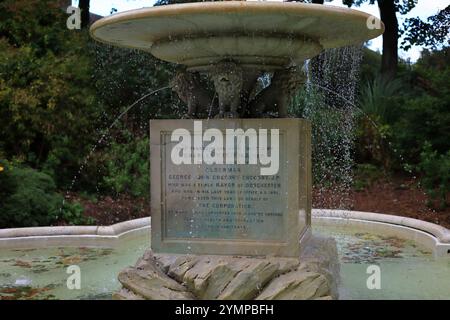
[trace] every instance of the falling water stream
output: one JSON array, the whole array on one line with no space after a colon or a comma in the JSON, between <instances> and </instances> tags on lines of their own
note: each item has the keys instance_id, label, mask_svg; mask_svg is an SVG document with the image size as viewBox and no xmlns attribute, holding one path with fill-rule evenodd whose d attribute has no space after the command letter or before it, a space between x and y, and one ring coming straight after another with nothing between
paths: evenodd
<instances>
[{"instance_id":1,"label":"falling water stream","mask_svg":"<svg viewBox=\"0 0 450 320\"><path fill-rule=\"evenodd\" d=\"M354 142L354 133L355 115L359 112L355 102L357 90L359 69L362 56L361 47L347 47L343 48L327 50L316 58L312 59L306 63L307 80L305 105L302 116L311 121L313 130L312 134L313 170L314 184L316 188L316 195L315 204L319 207L350 208L352 204L349 195L353 180L352 170L354 163L352 150Z\"/></svg>"},{"instance_id":2,"label":"falling water stream","mask_svg":"<svg viewBox=\"0 0 450 320\"><path fill-rule=\"evenodd\" d=\"M313 172L315 191L314 206L320 208L328 208L351 209L353 204L349 196L353 182L354 155L353 151L355 136L355 121L357 116L364 116L375 129L379 130L378 126L375 121L358 106L356 100L358 92L360 66L362 58L362 47L354 46L327 50L317 57L306 62L305 66L307 77L305 104L303 111L303 116L312 122L313 131L312 135L313 163ZM398 152L387 139L383 138L387 145L403 166L405 162L403 155ZM415 180L411 168L404 167L405 171Z\"/></svg>"},{"instance_id":3,"label":"falling water stream","mask_svg":"<svg viewBox=\"0 0 450 320\"><path fill-rule=\"evenodd\" d=\"M65 199L70 192L73 188L76 182L78 177L81 173L95 151L100 144L102 143L109 133L111 129L117 125L123 117L125 115L134 107L147 98L159 92L170 88L170 86L165 86L152 91L142 96L126 108L116 118L103 132L100 138L94 145L88 154L85 158L77 173L72 180L70 186L66 192L66 196L63 201L60 210L61 213L65 203Z\"/></svg>"}]
</instances>

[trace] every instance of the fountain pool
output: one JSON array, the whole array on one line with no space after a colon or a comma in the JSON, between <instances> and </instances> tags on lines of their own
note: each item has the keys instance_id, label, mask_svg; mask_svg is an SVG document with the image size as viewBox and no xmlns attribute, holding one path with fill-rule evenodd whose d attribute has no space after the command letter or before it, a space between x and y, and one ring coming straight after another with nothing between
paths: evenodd
<instances>
[{"instance_id":1,"label":"fountain pool","mask_svg":"<svg viewBox=\"0 0 450 320\"><path fill-rule=\"evenodd\" d=\"M436 258L430 250L417 242L376 231L367 231L358 226L324 223L320 220L314 222L314 233L333 237L337 240L341 269L341 278L339 289L341 299L450 299L450 259L444 257ZM116 277L119 271L135 262L150 245L150 232L141 232L122 241L115 248L60 247L41 249L2 250L0 254L0 299L110 299L113 292L121 287ZM81 267L81 290L69 290L65 284L69 275L66 273L67 267L74 264ZM378 265L381 270L381 290L369 290L366 285L368 275L367 268L371 265Z\"/></svg>"}]
</instances>

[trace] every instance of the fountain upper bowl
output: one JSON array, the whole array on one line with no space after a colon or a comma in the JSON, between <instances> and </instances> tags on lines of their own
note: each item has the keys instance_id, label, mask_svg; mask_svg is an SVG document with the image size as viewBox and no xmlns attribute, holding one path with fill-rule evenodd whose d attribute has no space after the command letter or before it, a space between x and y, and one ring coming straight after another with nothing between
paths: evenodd
<instances>
[{"instance_id":1,"label":"fountain upper bowl","mask_svg":"<svg viewBox=\"0 0 450 320\"><path fill-rule=\"evenodd\" d=\"M351 9L329 6L289 2L269 2L219 1L166 5L127 11L109 16L94 23L90 29L91 36L98 41L117 46L138 49L147 51L162 60L184 65L193 70L204 70L222 60L231 60L243 66L267 70L299 65L326 49L360 44L381 35L385 29L382 22L366 13Z\"/></svg>"}]
</instances>

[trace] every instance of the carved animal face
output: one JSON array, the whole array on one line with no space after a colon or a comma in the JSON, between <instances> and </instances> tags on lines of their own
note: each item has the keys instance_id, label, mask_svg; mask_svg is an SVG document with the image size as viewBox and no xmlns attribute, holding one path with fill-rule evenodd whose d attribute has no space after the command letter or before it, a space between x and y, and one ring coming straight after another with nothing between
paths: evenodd
<instances>
[{"instance_id":1,"label":"carved animal face","mask_svg":"<svg viewBox=\"0 0 450 320\"><path fill-rule=\"evenodd\" d=\"M173 91L174 91L178 94L180 98L184 99L189 97L192 93L195 81L194 76L192 73L184 71L179 71L181 72L177 72L175 76L171 79L170 84L171 87Z\"/></svg>"},{"instance_id":2,"label":"carved animal face","mask_svg":"<svg viewBox=\"0 0 450 320\"><path fill-rule=\"evenodd\" d=\"M242 88L243 80L242 69L234 63L224 62L226 63L221 63L216 66L212 76L214 82L215 88L219 96L230 96L239 95Z\"/></svg>"},{"instance_id":3,"label":"carved animal face","mask_svg":"<svg viewBox=\"0 0 450 320\"><path fill-rule=\"evenodd\" d=\"M296 68L289 68L291 69L277 71L275 75L272 79L272 85L282 90L284 94L288 94L295 93L306 81L304 73L300 70Z\"/></svg>"}]
</instances>

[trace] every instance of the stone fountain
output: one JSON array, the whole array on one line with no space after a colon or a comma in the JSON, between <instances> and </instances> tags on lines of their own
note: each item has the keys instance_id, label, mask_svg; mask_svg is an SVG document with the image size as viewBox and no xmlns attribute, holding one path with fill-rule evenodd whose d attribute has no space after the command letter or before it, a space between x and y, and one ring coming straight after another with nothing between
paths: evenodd
<instances>
[{"instance_id":1,"label":"stone fountain","mask_svg":"<svg viewBox=\"0 0 450 320\"><path fill-rule=\"evenodd\" d=\"M152 239L151 249L134 266L121 272L118 277L123 287L114 297L121 299L301 299L336 298L339 269L334 239L320 239L311 235L311 201L310 122L300 119L288 118L288 108L294 95L305 82L302 67L305 61L327 49L360 44L382 34L383 26L381 22L365 13L349 9L302 3L225 1L178 4L139 9L112 15L93 23L90 33L94 39L108 44L147 51L159 59L180 65L170 85L186 105L185 120L152 120L150 124ZM216 159L210 163L204 160L208 149L214 156L226 149L216 145L230 129L235 135L227 143L242 145L243 161L239 162L239 150L232 152L231 163ZM256 154L264 145L273 157L275 150L280 164L272 175L260 175L261 169L269 163L257 159L268 159ZM174 163L173 152L186 139L189 143L188 157ZM277 138L268 142L266 133L270 131ZM262 85L264 78L269 79L270 85ZM252 142L256 153L252 163Z\"/></svg>"}]
</instances>

